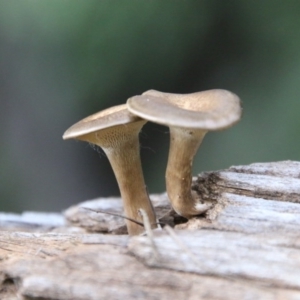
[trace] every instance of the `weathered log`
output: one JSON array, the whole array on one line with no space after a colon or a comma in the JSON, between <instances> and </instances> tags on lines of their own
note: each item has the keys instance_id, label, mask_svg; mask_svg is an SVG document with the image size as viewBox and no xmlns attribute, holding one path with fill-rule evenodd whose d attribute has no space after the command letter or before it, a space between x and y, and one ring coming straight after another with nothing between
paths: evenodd
<instances>
[{"instance_id":1,"label":"weathered log","mask_svg":"<svg viewBox=\"0 0 300 300\"><path fill-rule=\"evenodd\" d=\"M166 226L150 235L130 237L116 233L124 232L124 219L115 216L95 212L81 207L122 214L121 200L116 198L112 201L107 199L85 202L69 209L63 214L25 213L21 215L0 214L0 285L0 299L137 299L300 299L300 162L286 162L255 164L247 166L232 167L227 170L203 173L194 178L193 189L203 200L212 203L212 207L207 213L184 223L174 212L170 212L170 207L165 194L153 196L154 205L159 217Z\"/></svg>"},{"instance_id":2,"label":"weathered log","mask_svg":"<svg viewBox=\"0 0 300 300\"><path fill-rule=\"evenodd\" d=\"M83 202L78 205L73 206L66 210L64 214L69 225L83 228L88 232L101 232L117 234L126 234L127 232L124 218L120 217L124 215L122 203L120 198L101 198ZM171 207L169 203L166 193L159 195L151 195L152 203L156 211L157 217L163 221L168 218L170 212L172 216L167 222L169 223L173 221L175 215L169 211L171 211Z\"/></svg>"}]
</instances>

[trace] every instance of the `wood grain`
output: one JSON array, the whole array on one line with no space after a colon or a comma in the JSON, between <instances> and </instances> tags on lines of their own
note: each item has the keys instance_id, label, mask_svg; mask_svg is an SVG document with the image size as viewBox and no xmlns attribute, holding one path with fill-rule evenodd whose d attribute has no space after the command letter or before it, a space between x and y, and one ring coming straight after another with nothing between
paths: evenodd
<instances>
[{"instance_id":1,"label":"wood grain","mask_svg":"<svg viewBox=\"0 0 300 300\"><path fill-rule=\"evenodd\" d=\"M156 212L163 223L169 225L154 231L152 236L146 235L129 238L124 232L124 220L118 217L82 209L86 207L123 214L120 198L99 199L82 203L66 210L63 214L24 213L20 215L0 213L0 299L75 299L223 299L294 299L300 299L300 162L285 161L272 163L258 163L246 166L237 166L221 171L203 173L194 178L192 190L204 200L214 205L206 214L185 222L171 211L166 194L152 196Z\"/></svg>"}]
</instances>

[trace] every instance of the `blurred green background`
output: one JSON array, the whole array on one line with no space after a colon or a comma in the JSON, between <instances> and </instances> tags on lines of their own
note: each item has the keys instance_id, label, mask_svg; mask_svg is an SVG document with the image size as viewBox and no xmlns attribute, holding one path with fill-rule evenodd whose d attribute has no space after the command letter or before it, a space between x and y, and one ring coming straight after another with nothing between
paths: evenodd
<instances>
[{"instance_id":1,"label":"blurred green background","mask_svg":"<svg viewBox=\"0 0 300 300\"><path fill-rule=\"evenodd\" d=\"M60 138L67 128L84 117L113 105L124 103L126 99L150 89L176 93L187 93L214 88L223 88L235 92L243 101L244 113L242 121L232 128L223 132L210 133L206 137L195 159L194 174L204 171L220 169L234 165L283 160L300 160L300 81L300 1L200 0L196 1L156 0L149 1L135 0L122 1L76 0L41 0L37 1L0 0L0 134L1 138L0 157L0 210L19 212L25 210L59 211L75 203L92 198L119 194L115 179L106 157L99 151L94 151L86 142L64 141ZM164 192L165 188L164 178L169 140L167 128L147 123L141 135L141 151L146 182L150 193Z\"/></svg>"}]
</instances>

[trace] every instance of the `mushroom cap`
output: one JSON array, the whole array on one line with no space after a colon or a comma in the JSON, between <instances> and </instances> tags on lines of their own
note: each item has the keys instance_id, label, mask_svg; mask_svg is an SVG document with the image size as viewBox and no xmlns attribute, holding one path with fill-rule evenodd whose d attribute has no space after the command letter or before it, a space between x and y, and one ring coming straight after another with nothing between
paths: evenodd
<instances>
[{"instance_id":1,"label":"mushroom cap","mask_svg":"<svg viewBox=\"0 0 300 300\"><path fill-rule=\"evenodd\" d=\"M73 138L77 138L103 129L107 129L114 126L123 125L133 123L139 121L143 121L139 118L128 111L126 104L121 105L114 106L91 115L87 117L76 123L66 130L63 136L64 140Z\"/></svg>"},{"instance_id":2,"label":"mushroom cap","mask_svg":"<svg viewBox=\"0 0 300 300\"><path fill-rule=\"evenodd\" d=\"M240 120L242 112L241 103L239 97L233 93L226 90L218 89L210 90L188 94L174 94L161 92L154 90L150 90L139 96L135 96L128 99L127 104L128 110L134 114L140 117L153 122L164 125L177 127L210 130L219 130L227 128L233 125Z\"/></svg>"}]
</instances>

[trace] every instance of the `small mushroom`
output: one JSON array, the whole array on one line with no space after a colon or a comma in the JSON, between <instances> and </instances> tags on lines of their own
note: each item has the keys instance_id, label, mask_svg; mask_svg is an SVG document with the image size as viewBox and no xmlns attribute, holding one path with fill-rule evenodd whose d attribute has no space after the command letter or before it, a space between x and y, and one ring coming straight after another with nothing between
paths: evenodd
<instances>
[{"instance_id":1,"label":"small mushroom","mask_svg":"<svg viewBox=\"0 0 300 300\"><path fill-rule=\"evenodd\" d=\"M124 206L125 216L142 223L142 217L139 212L140 208L144 210L148 216L152 228L157 228L157 222L153 208L147 192L142 170L140 157L139 140L138 136L141 129L146 121L130 113L127 109L126 104L112 107L92 115L80 121L69 128L63 135L63 139L70 139L72 138L84 141L100 146L108 157L117 180ZM137 235L144 232L143 226L128 220L126 220L127 227L129 235Z\"/></svg>"},{"instance_id":2,"label":"small mushroom","mask_svg":"<svg viewBox=\"0 0 300 300\"><path fill-rule=\"evenodd\" d=\"M241 105L238 96L226 90L215 89L206 91L189 94L177 94L165 93L153 90L148 91L139 96L135 96L127 100L128 110L134 114L144 119L160 124L169 126L170 130L170 145L168 162L166 172L166 187L169 198L174 209L178 214L187 218L200 214L208 210L210 206L201 202L198 196L191 191L192 175L192 165L194 157L205 135L209 131L214 131L228 128L239 121L242 113Z\"/></svg>"}]
</instances>

